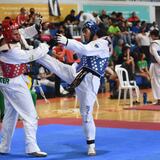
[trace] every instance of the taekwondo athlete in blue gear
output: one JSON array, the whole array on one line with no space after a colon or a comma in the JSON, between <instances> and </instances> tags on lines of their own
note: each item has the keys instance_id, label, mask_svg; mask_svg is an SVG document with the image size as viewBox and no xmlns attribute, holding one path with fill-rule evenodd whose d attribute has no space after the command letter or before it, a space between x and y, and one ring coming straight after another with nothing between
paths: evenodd
<instances>
[{"instance_id":1,"label":"taekwondo athlete in blue gear","mask_svg":"<svg viewBox=\"0 0 160 160\"><path fill-rule=\"evenodd\" d=\"M87 21L84 25L82 29L84 36L86 44L84 44L73 39L68 39L62 35L58 35L57 38L58 43L64 44L66 48L75 51L81 59L81 61L79 64L75 63L72 66L62 63L54 58L49 57L51 56L46 55L41 59L36 62L40 63L46 67L52 72L58 75L62 79L68 83L75 87L75 90L80 103L80 111L82 118L83 122L82 123L84 130L85 135L88 146L88 155L96 155L95 145L95 141L96 129L92 114L94 105L100 84L100 77L103 76L108 63L111 52L110 50L111 44L107 37L101 37L102 33L97 24L91 21Z\"/></svg>"}]
</instances>

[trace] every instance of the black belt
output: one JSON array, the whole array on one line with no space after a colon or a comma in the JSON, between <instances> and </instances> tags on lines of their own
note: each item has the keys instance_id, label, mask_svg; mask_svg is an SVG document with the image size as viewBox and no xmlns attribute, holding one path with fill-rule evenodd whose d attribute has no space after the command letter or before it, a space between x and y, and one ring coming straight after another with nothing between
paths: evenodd
<instances>
[{"instance_id":1,"label":"black belt","mask_svg":"<svg viewBox=\"0 0 160 160\"><path fill-rule=\"evenodd\" d=\"M152 55L150 55L150 59L151 63L157 63L157 62L154 56Z\"/></svg>"},{"instance_id":2,"label":"black belt","mask_svg":"<svg viewBox=\"0 0 160 160\"><path fill-rule=\"evenodd\" d=\"M87 75L85 74L91 73L99 78L101 77L99 74L92 70L88 68L82 68L76 77L70 85L70 89L71 87L72 89L77 87L82 81L85 76Z\"/></svg>"},{"instance_id":3,"label":"black belt","mask_svg":"<svg viewBox=\"0 0 160 160\"><path fill-rule=\"evenodd\" d=\"M101 78L101 75L94 71L88 68L82 68L85 70L89 73L91 73L99 78Z\"/></svg>"}]
</instances>

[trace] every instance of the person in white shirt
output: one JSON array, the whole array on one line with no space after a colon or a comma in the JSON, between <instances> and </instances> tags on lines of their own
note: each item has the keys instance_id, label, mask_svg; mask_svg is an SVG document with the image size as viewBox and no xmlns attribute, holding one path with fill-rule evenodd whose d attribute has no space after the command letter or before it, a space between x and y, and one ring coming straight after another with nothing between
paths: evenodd
<instances>
[{"instance_id":1,"label":"person in white shirt","mask_svg":"<svg viewBox=\"0 0 160 160\"><path fill-rule=\"evenodd\" d=\"M141 27L141 32L137 34L136 39L139 49L140 47L140 52L145 54L146 58L147 61L150 66L150 55L149 51L150 41L149 32L146 32L146 27Z\"/></svg>"},{"instance_id":2,"label":"person in white shirt","mask_svg":"<svg viewBox=\"0 0 160 160\"><path fill-rule=\"evenodd\" d=\"M5 102L5 113L2 124L2 130L1 134L2 134L0 146L0 154L5 154L10 152L11 143L13 135L19 115L22 117L25 133L25 147L26 153L32 156L37 157L43 157L47 156L47 153L41 151L37 143L36 136L37 129L38 123L38 118L32 99L31 95L24 78L23 74L26 68L26 63L36 60L43 57L49 50L47 44L41 43L36 49L26 50L22 50L20 40L21 42L21 36L18 30L18 25L12 19L7 19L2 22L2 32L4 39L0 40L1 44L0 45L0 63L2 70L2 75L0 83L0 91L3 93Z\"/></svg>"},{"instance_id":3,"label":"person in white shirt","mask_svg":"<svg viewBox=\"0 0 160 160\"><path fill-rule=\"evenodd\" d=\"M152 41L150 47L150 55L151 63L149 71L150 72L151 82L151 86L153 94L154 99L158 102L155 103L158 105L160 105L160 73L159 75L160 71L160 46L159 31L155 29L151 31L150 34Z\"/></svg>"},{"instance_id":4,"label":"person in white shirt","mask_svg":"<svg viewBox=\"0 0 160 160\"><path fill-rule=\"evenodd\" d=\"M80 102L80 111L82 118L82 123L84 130L85 135L88 146L88 155L92 156L96 155L95 144L96 129L92 114L94 105L100 84L100 77L104 75L106 67L107 67L111 53L112 47L109 37L101 37L103 36L101 31L95 22L91 21L87 21L83 26L82 30L84 35L86 44L84 44L73 39L68 39L62 35L57 35L57 41L62 44L67 48L74 51L78 54L81 59L79 64L75 63L71 66L63 63L47 55L37 61L37 62L41 64L54 73L69 84L71 84L71 88L75 88L76 93L78 98Z\"/></svg>"},{"instance_id":5,"label":"person in white shirt","mask_svg":"<svg viewBox=\"0 0 160 160\"><path fill-rule=\"evenodd\" d=\"M92 21L96 22L96 20L92 13L89 13L85 12L81 14L80 18L80 22L83 22L84 25L85 22Z\"/></svg>"}]
</instances>

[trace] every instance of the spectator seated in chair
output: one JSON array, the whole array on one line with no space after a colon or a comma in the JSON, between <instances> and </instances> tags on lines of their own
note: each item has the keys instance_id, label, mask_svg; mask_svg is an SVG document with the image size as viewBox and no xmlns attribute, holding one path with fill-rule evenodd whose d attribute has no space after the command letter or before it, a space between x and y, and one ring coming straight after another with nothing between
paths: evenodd
<instances>
[{"instance_id":1,"label":"spectator seated in chair","mask_svg":"<svg viewBox=\"0 0 160 160\"><path fill-rule=\"evenodd\" d=\"M137 64L138 71L136 73L136 77L139 78L137 77L141 78L141 82L140 86L145 87L150 87L150 81L151 81L148 68L148 64L146 60L145 59L145 54L143 53L141 53L138 61ZM145 85L146 86L143 85L144 83Z\"/></svg>"}]
</instances>

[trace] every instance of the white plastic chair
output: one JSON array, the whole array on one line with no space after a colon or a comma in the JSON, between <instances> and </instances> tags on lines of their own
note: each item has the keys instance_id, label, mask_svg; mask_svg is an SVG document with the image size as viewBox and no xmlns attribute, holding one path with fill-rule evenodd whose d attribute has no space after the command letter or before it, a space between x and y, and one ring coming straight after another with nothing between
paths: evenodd
<instances>
[{"instance_id":1,"label":"white plastic chair","mask_svg":"<svg viewBox=\"0 0 160 160\"><path fill-rule=\"evenodd\" d=\"M140 93L139 88L137 85L135 81L129 81L128 73L126 69L119 66L114 68L116 69L115 70L117 74L119 81L119 89L118 102L118 106L120 101L121 95L121 91L124 90L124 98L126 101L127 92L129 89L130 103L131 108L133 105L133 94L132 92L134 88L136 93L137 98L137 102L139 102L139 97ZM124 78L125 76L125 80Z\"/></svg>"},{"instance_id":2,"label":"white plastic chair","mask_svg":"<svg viewBox=\"0 0 160 160\"><path fill-rule=\"evenodd\" d=\"M119 64L117 65L115 65L115 71L118 67L119 68L123 65Z\"/></svg>"}]
</instances>

